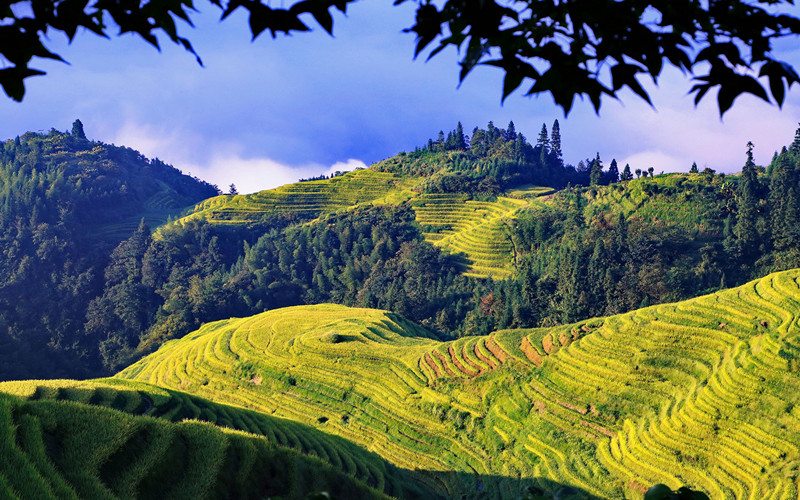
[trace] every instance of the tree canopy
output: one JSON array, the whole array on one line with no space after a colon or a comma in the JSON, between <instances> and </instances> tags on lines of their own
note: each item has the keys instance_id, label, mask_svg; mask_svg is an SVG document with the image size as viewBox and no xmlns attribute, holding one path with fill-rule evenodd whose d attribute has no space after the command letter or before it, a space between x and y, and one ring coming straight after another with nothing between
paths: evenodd
<instances>
[{"instance_id":1,"label":"tree canopy","mask_svg":"<svg viewBox=\"0 0 800 500\"><path fill-rule=\"evenodd\" d=\"M559 0L547 1L521 0L449 0L435 4L419 0L413 25L405 31L416 34L416 56L429 49L429 58L451 46L459 49L461 81L478 65L494 66L505 72L502 94L504 99L526 82L528 95L548 94L568 113L577 97L587 96L597 111L603 99L615 98L625 86L650 104L650 98L637 77L651 77L656 83L666 65L676 67L695 80L691 90L697 103L715 87L720 114L728 110L740 94L751 94L782 106L787 89L800 80L793 66L771 54L775 40L800 35L800 18L781 12L794 5L792 0L643 1L639 0ZM61 32L71 40L81 28L106 38L113 26L121 33L135 33L157 48L160 33L197 56L189 40L179 32L177 19L191 25L189 13L195 10L192 0L157 1L61 0L5 0L0 3L0 58L7 62L0 72L0 82L9 98L23 100L25 78L45 73L29 66L35 58L63 59L45 46L53 32ZM259 0L209 0L225 18L240 8L249 13L249 27L254 39L267 30L274 37L280 33L309 31L309 16L329 33L333 33L332 9L344 12L353 0L299 0L286 7L273 7ZM395 0L396 5L410 0Z\"/></svg>"}]
</instances>

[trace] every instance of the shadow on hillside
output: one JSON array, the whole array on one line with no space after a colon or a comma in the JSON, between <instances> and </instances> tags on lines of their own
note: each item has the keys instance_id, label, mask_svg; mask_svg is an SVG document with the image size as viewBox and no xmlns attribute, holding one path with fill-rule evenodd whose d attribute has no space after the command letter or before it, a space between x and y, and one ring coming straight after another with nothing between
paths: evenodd
<instances>
[{"instance_id":1,"label":"shadow on hillside","mask_svg":"<svg viewBox=\"0 0 800 500\"><path fill-rule=\"evenodd\" d=\"M582 489L575 486L559 483L542 477L530 478L517 478L495 475L480 475L473 473L450 471L405 470L405 472L416 481L426 484L434 496L419 498L435 498L459 500L590 500L602 498L591 494Z\"/></svg>"},{"instance_id":2,"label":"shadow on hillside","mask_svg":"<svg viewBox=\"0 0 800 500\"><path fill-rule=\"evenodd\" d=\"M320 458L336 468L336 462L343 463L348 461L370 464L360 470L369 469L369 475L354 474L370 487L379 488L383 485L383 492L395 498L418 500L429 499L486 500L593 499L598 498L574 486L558 483L545 478L519 478L452 471L413 470L397 467L376 453L367 450L345 438L324 431L324 421L317 427L215 402L186 393L165 389L171 396L167 401L136 388L102 386L97 388L59 387L39 386L28 399L32 401L56 400L109 408L138 416L144 413L151 417L172 421L197 420L262 436L277 445L295 449L303 454ZM327 455L337 454L333 461Z\"/></svg>"}]
</instances>

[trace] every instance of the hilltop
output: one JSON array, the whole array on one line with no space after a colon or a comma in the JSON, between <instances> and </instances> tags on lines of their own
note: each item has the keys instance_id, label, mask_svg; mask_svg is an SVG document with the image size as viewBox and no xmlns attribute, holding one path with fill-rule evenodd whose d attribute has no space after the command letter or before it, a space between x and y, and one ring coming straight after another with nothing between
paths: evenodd
<instances>
[{"instance_id":1,"label":"hilltop","mask_svg":"<svg viewBox=\"0 0 800 500\"><path fill-rule=\"evenodd\" d=\"M105 268L115 247L133 233L141 223L158 225L179 214L187 206L218 193L215 187L186 175L157 159L149 160L135 150L87 140L81 124L71 134L53 130L46 134L29 133L0 143L0 379L40 376L84 376L98 373L97 344L81 335L89 303L103 290Z\"/></svg>"},{"instance_id":2,"label":"hilltop","mask_svg":"<svg viewBox=\"0 0 800 500\"><path fill-rule=\"evenodd\" d=\"M800 270L775 273L734 289L682 302L655 306L616 316L597 318L550 329L501 330L488 335L443 342L430 332L389 312L332 305L300 306L209 324L180 340L174 340L107 381L76 383L68 381L5 383L0 388L30 399L65 398L95 405L102 401L126 401L108 388L132 393L127 406L141 407L141 393L151 394L155 415L175 416L176 398L199 419L215 421L224 413L219 404L248 408L256 415L270 415L301 423L316 432L340 436L376 453L395 467L428 471L416 478L448 498L475 494L477 484L486 499L521 495L552 495L566 485L577 496L606 498L637 497L651 484L663 483L673 489L685 484L716 498L795 498L800 454L797 431L798 337L800 333ZM129 383L146 382L165 388Z\"/></svg>"}]
</instances>

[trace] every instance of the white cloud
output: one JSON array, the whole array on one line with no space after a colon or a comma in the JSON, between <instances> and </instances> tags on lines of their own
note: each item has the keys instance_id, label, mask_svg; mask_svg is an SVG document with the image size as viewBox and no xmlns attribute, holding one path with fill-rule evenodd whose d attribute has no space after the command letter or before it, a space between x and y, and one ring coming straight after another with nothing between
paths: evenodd
<instances>
[{"instance_id":1,"label":"white cloud","mask_svg":"<svg viewBox=\"0 0 800 500\"><path fill-rule=\"evenodd\" d=\"M215 155L206 162L201 164L188 164L183 166L182 170L187 171L207 181L217 185L226 193L231 183L235 184L240 194L245 194L273 188L286 184L297 182L301 178L315 177L322 174L329 175L337 171L349 171L359 167L367 167L361 160L349 159L345 162L338 162L330 166L313 163L296 166L283 164L268 158L243 158L236 154L221 154Z\"/></svg>"},{"instance_id":2,"label":"white cloud","mask_svg":"<svg viewBox=\"0 0 800 500\"><path fill-rule=\"evenodd\" d=\"M313 162L295 165L280 162L267 157L247 157L240 152L244 149L241 145L230 142L209 143L188 131L156 127L140 123L136 120L127 120L120 129L110 135L114 143L136 149L151 158L157 157L188 174L193 175L218 186L226 193L231 183L236 185L238 191L243 194L274 188L284 184L297 182L301 178L315 177L323 174L329 175L337 171L351 171L357 168L366 168L366 164L360 160L352 158L329 165Z\"/></svg>"},{"instance_id":3,"label":"white cloud","mask_svg":"<svg viewBox=\"0 0 800 500\"><path fill-rule=\"evenodd\" d=\"M339 161L331 165L327 172L328 175L335 173L337 171L343 172L347 172L352 171L358 168L367 168L367 165L363 161L356 159L351 158L344 162Z\"/></svg>"},{"instance_id":4,"label":"white cloud","mask_svg":"<svg viewBox=\"0 0 800 500\"><path fill-rule=\"evenodd\" d=\"M656 175L662 172L688 171L691 165L691 160L686 164L686 159L670 155L660 151L642 151L629 156L617 162L621 171L625 164L630 164L632 171L638 168L645 170L653 166Z\"/></svg>"}]
</instances>

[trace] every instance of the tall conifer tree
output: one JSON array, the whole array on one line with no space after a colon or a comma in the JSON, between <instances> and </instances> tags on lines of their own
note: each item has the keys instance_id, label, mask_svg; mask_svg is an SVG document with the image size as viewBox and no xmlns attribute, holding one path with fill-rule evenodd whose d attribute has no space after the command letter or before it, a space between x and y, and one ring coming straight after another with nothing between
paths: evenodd
<instances>
[{"instance_id":1,"label":"tall conifer tree","mask_svg":"<svg viewBox=\"0 0 800 500\"><path fill-rule=\"evenodd\" d=\"M737 253L742 256L752 256L758 248L759 236L757 227L758 211L758 201L759 183L752 153L753 147L752 141L747 143L747 160L743 169L738 188L738 207L735 226L733 228L733 233L737 243Z\"/></svg>"},{"instance_id":2,"label":"tall conifer tree","mask_svg":"<svg viewBox=\"0 0 800 500\"><path fill-rule=\"evenodd\" d=\"M463 127L461 122L459 121L456 128L455 135L456 145L456 149L464 150L468 149L467 141L464 132Z\"/></svg>"},{"instance_id":3,"label":"tall conifer tree","mask_svg":"<svg viewBox=\"0 0 800 500\"><path fill-rule=\"evenodd\" d=\"M608 172L608 177L609 183L615 183L620 180L619 171L616 159L612 159Z\"/></svg>"},{"instance_id":4,"label":"tall conifer tree","mask_svg":"<svg viewBox=\"0 0 800 500\"><path fill-rule=\"evenodd\" d=\"M560 126L558 120L556 119L553 124L551 133L551 137L550 146L554 156L560 165L563 165L562 147L561 143Z\"/></svg>"},{"instance_id":5,"label":"tall conifer tree","mask_svg":"<svg viewBox=\"0 0 800 500\"><path fill-rule=\"evenodd\" d=\"M624 181L629 181L633 179L633 175L630 168L630 165L626 163L626 164L621 175L621 180Z\"/></svg>"},{"instance_id":6,"label":"tall conifer tree","mask_svg":"<svg viewBox=\"0 0 800 500\"><path fill-rule=\"evenodd\" d=\"M515 141L517 137L517 135L513 121L510 121L507 128L505 136L506 141Z\"/></svg>"},{"instance_id":7,"label":"tall conifer tree","mask_svg":"<svg viewBox=\"0 0 800 500\"><path fill-rule=\"evenodd\" d=\"M537 139L537 146L542 148L545 151L550 151L550 146L549 139L547 129L545 124L543 122L542 128L539 135Z\"/></svg>"},{"instance_id":8,"label":"tall conifer tree","mask_svg":"<svg viewBox=\"0 0 800 500\"><path fill-rule=\"evenodd\" d=\"M71 135L77 139L83 140L87 140L84 130L82 122L78 119L73 122L72 128Z\"/></svg>"},{"instance_id":9,"label":"tall conifer tree","mask_svg":"<svg viewBox=\"0 0 800 500\"><path fill-rule=\"evenodd\" d=\"M590 175L590 181L591 185L597 185L601 183L603 175L602 165L598 151L596 158L591 162Z\"/></svg>"}]
</instances>

